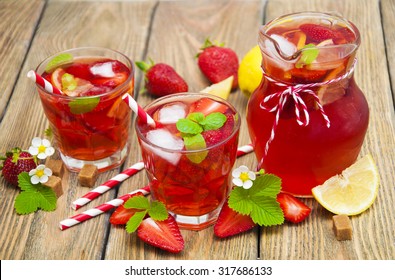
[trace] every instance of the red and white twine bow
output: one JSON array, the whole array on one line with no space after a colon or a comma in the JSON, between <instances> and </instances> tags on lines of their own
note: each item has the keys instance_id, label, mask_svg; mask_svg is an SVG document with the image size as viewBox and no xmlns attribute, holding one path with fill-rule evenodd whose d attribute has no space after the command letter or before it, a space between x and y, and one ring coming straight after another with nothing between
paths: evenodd
<instances>
[{"instance_id":1,"label":"red and white twine bow","mask_svg":"<svg viewBox=\"0 0 395 280\"><path fill-rule=\"evenodd\" d=\"M280 87L285 87L285 90L276 92L265 97L262 101L260 105L261 108L269 112L276 112L275 118L270 135L265 147L264 155L260 163L262 163L268 152L269 147L275 136L275 132L279 122L280 115L285 105L289 98L294 99L296 120L300 126L308 126L310 119L308 109L304 101L301 97L301 92L310 95L315 101L325 122L327 127L330 128L330 121L321 104L319 98L311 88L330 85L331 84L336 83L346 78L352 74L354 70L356 62L356 58L349 70L341 76L327 81L316 83L291 85L279 82L280 81L275 80L269 76L263 71L264 77L269 81ZM275 98L278 98L278 103L271 107L269 107L266 103Z\"/></svg>"}]
</instances>

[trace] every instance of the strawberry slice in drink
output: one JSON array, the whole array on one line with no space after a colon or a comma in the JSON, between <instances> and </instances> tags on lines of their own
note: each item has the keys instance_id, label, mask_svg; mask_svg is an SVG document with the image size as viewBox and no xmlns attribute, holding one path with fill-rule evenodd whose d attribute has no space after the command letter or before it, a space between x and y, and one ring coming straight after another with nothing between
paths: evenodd
<instances>
[{"instance_id":1,"label":"strawberry slice in drink","mask_svg":"<svg viewBox=\"0 0 395 280\"><path fill-rule=\"evenodd\" d=\"M335 38L335 34L334 34L333 30L328 27L320 25L308 23L304 24L303 24L299 27L301 31L305 33L307 37L306 40L306 44L310 43L311 42L319 43L328 39L332 39Z\"/></svg>"},{"instance_id":2,"label":"strawberry slice in drink","mask_svg":"<svg viewBox=\"0 0 395 280\"><path fill-rule=\"evenodd\" d=\"M225 105L221 103L208 98L202 98L192 104L190 108L189 113L196 112L200 112L207 116L209 114L214 112L218 112L225 113L228 107Z\"/></svg>"},{"instance_id":3,"label":"strawberry slice in drink","mask_svg":"<svg viewBox=\"0 0 395 280\"><path fill-rule=\"evenodd\" d=\"M137 233L138 237L145 242L151 245L159 248L173 253L177 253L181 252L184 248L184 241L177 224L173 216L169 215L167 219L163 221L156 221L151 218L144 219L138 228Z\"/></svg>"}]
</instances>

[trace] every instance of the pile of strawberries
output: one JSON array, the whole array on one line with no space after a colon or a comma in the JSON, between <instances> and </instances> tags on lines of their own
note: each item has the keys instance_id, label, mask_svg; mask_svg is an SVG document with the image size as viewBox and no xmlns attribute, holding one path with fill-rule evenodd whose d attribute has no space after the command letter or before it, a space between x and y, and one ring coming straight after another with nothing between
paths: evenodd
<instances>
[{"instance_id":1,"label":"pile of strawberries","mask_svg":"<svg viewBox=\"0 0 395 280\"><path fill-rule=\"evenodd\" d=\"M201 48L201 52L197 54L197 63L201 71L211 83L217 83L231 76L234 76L232 89L236 89L238 85L237 72L238 72L239 64L237 54L230 48L225 47L221 44L217 45L213 44L208 38ZM150 63L142 62L136 62L137 67L145 72L145 88L147 92L156 97L160 97L170 94L188 91L188 83L176 72L174 68L167 64L163 63L159 63L155 64L151 59Z\"/></svg>"}]
</instances>

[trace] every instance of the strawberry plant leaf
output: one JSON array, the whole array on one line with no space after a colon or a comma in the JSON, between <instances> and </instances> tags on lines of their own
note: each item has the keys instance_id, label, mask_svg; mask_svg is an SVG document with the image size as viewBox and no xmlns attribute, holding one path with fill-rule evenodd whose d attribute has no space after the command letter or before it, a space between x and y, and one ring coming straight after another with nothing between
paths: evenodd
<instances>
[{"instance_id":1,"label":"strawberry plant leaf","mask_svg":"<svg viewBox=\"0 0 395 280\"><path fill-rule=\"evenodd\" d=\"M39 194L38 196L39 208L40 208L45 211L52 211L56 209L56 205L57 199L55 192L49 187L39 184L37 185L37 190Z\"/></svg>"},{"instance_id":2,"label":"strawberry plant leaf","mask_svg":"<svg viewBox=\"0 0 395 280\"><path fill-rule=\"evenodd\" d=\"M252 202L252 210L250 216L255 223L261 226L266 226L279 225L284 222L284 215L281 209L279 204L275 198L263 196L254 196L251 198Z\"/></svg>"},{"instance_id":3,"label":"strawberry plant leaf","mask_svg":"<svg viewBox=\"0 0 395 280\"><path fill-rule=\"evenodd\" d=\"M135 213L129 220L126 225L126 230L128 233L132 233L135 232L143 220L146 215L148 211L149 210L143 210L145 211L140 211Z\"/></svg>"},{"instance_id":4,"label":"strawberry plant leaf","mask_svg":"<svg viewBox=\"0 0 395 280\"><path fill-rule=\"evenodd\" d=\"M76 114L80 114L90 112L98 105L100 101L100 97L98 96L95 96L91 97L80 97L73 100L68 103L71 113Z\"/></svg>"},{"instance_id":5,"label":"strawberry plant leaf","mask_svg":"<svg viewBox=\"0 0 395 280\"><path fill-rule=\"evenodd\" d=\"M272 174L266 174L263 176L257 176L256 180L254 181L254 185L250 190L250 192L254 195L261 195L276 198L281 189L281 179L278 177Z\"/></svg>"},{"instance_id":6,"label":"strawberry plant leaf","mask_svg":"<svg viewBox=\"0 0 395 280\"><path fill-rule=\"evenodd\" d=\"M239 187L233 189L229 197L228 202L229 207L241 214L245 215L249 215L250 214L252 209L252 205L250 199L250 191Z\"/></svg>"},{"instance_id":7,"label":"strawberry plant leaf","mask_svg":"<svg viewBox=\"0 0 395 280\"><path fill-rule=\"evenodd\" d=\"M136 209L147 210L150 208L150 204L148 199L144 196L135 196L130 198L125 202L124 207L128 209L132 208Z\"/></svg>"},{"instance_id":8,"label":"strawberry plant leaf","mask_svg":"<svg viewBox=\"0 0 395 280\"><path fill-rule=\"evenodd\" d=\"M161 221L163 221L167 219L168 218L168 214L167 210L165 206L162 202L158 201L153 201L149 210L148 211L149 216L154 220Z\"/></svg>"},{"instance_id":9,"label":"strawberry plant leaf","mask_svg":"<svg viewBox=\"0 0 395 280\"><path fill-rule=\"evenodd\" d=\"M38 195L36 192L32 191L22 191L22 192L18 194L16 198L15 197L14 207L17 213L23 215L32 213L38 210L39 200Z\"/></svg>"},{"instance_id":10,"label":"strawberry plant leaf","mask_svg":"<svg viewBox=\"0 0 395 280\"><path fill-rule=\"evenodd\" d=\"M27 172L23 172L18 175L18 186L22 189L20 190L27 191L34 191L35 189L32 184L30 180L30 177L28 173Z\"/></svg>"},{"instance_id":11,"label":"strawberry plant leaf","mask_svg":"<svg viewBox=\"0 0 395 280\"><path fill-rule=\"evenodd\" d=\"M220 128L223 126L227 119L225 115L219 112L215 112L210 114L205 118L203 126L205 131L208 130L215 130Z\"/></svg>"}]
</instances>

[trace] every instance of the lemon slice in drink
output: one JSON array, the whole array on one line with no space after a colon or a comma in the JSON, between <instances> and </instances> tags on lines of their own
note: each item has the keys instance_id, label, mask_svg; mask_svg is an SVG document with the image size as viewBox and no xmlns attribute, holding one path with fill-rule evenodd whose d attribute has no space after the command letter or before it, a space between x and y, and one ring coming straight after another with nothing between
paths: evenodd
<instances>
[{"instance_id":1,"label":"lemon slice in drink","mask_svg":"<svg viewBox=\"0 0 395 280\"><path fill-rule=\"evenodd\" d=\"M206 88L200 91L203 93L208 93L222 98L226 100L229 96L232 88L233 80L234 79L233 76L231 76L221 81Z\"/></svg>"},{"instance_id":2,"label":"lemon slice in drink","mask_svg":"<svg viewBox=\"0 0 395 280\"><path fill-rule=\"evenodd\" d=\"M336 175L330 178L323 184L312 189L313 196L321 205L329 211L335 214L356 215L361 213L370 207L373 203L378 193L379 181L379 176L376 165L373 159L370 155L367 155L358 160L352 165L343 171L341 175Z\"/></svg>"}]
</instances>

